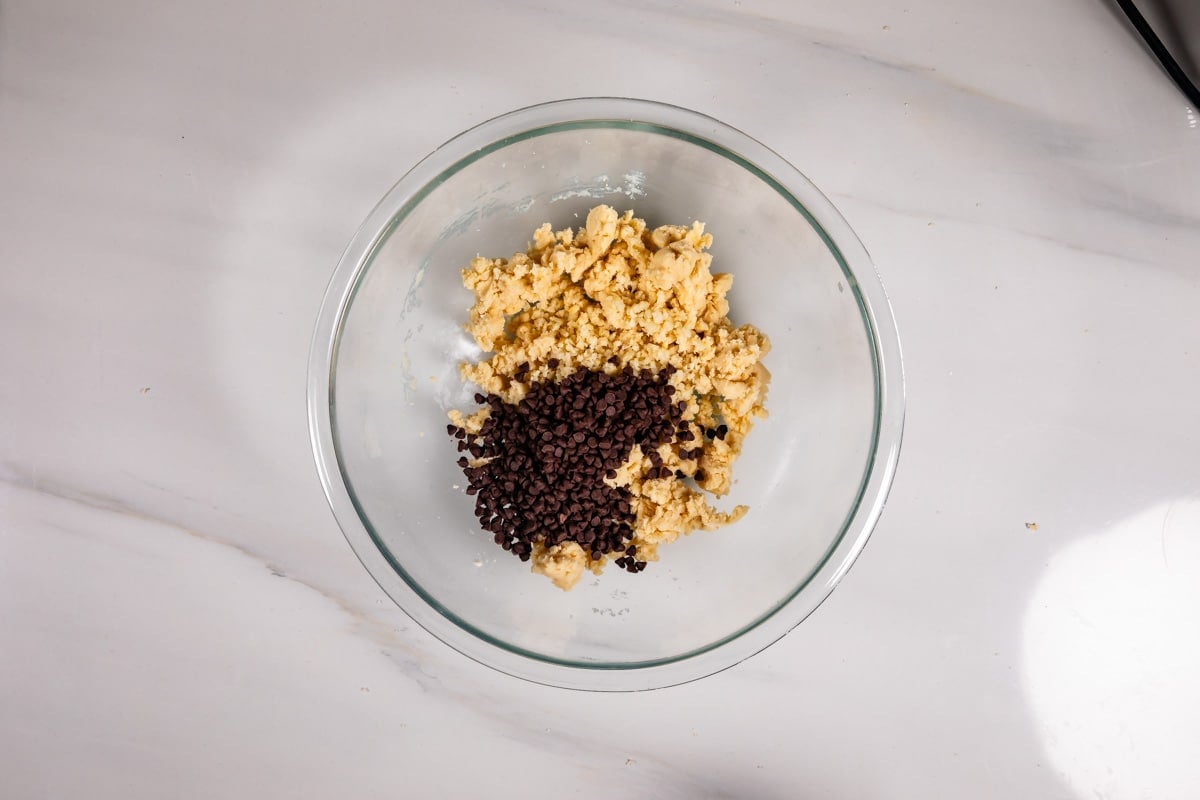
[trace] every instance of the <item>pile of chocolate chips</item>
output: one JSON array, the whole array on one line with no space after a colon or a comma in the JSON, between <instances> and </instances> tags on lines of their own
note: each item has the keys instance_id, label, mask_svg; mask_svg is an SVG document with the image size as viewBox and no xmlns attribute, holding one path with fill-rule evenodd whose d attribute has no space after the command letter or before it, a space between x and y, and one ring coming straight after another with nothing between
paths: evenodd
<instances>
[{"instance_id":1,"label":"pile of chocolate chips","mask_svg":"<svg viewBox=\"0 0 1200 800\"><path fill-rule=\"evenodd\" d=\"M561 381L535 384L518 404L508 404L495 395L475 395L476 403L485 403L492 409L477 436L451 424L446 428L464 454L458 461L468 481L467 494L476 496L476 516L498 545L525 561L530 558L533 543L543 541L548 546L577 541L595 561L612 552L622 551L616 565L636 573L646 568L630 541L635 515L628 489L605 484L628 459L633 445L640 445L653 464L647 479L683 477L664 466L656 448L667 442L684 444L680 457L696 460L704 447L686 448L686 444L698 439L688 423L680 422L687 402L674 397L676 389L667 380L676 370L669 365L660 375L627 367L611 373L579 369ZM528 367L523 364L516 374L527 375ZM550 369L557 369L558 361L551 359Z\"/></svg>"}]
</instances>

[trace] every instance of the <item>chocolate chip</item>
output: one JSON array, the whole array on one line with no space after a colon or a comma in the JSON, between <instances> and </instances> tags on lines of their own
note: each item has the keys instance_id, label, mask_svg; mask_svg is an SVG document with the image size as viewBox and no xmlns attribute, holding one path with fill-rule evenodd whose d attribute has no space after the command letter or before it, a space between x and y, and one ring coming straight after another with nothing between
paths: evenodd
<instances>
[{"instance_id":1,"label":"chocolate chip","mask_svg":"<svg viewBox=\"0 0 1200 800\"><path fill-rule=\"evenodd\" d=\"M495 395L476 395L476 401L490 407L490 414L476 435L450 424L446 431L469 450L478 467L464 457L458 461L468 479L468 494L476 496L475 513L482 528L492 534L496 544L527 561L535 544L551 546L568 542L579 543L594 561L610 553L622 554L625 570L640 571L629 547L636 515L628 487L606 485L628 459L634 444L640 445L652 464L645 477L648 481L682 475L665 466L657 448L672 441L690 426L679 422L688 403L672 399L673 387L660 375L626 366L615 374L578 370L558 381L531 385L525 397L514 406ZM519 365L513 377L522 381L531 370L528 364ZM553 370L557 360L546 362Z\"/></svg>"}]
</instances>

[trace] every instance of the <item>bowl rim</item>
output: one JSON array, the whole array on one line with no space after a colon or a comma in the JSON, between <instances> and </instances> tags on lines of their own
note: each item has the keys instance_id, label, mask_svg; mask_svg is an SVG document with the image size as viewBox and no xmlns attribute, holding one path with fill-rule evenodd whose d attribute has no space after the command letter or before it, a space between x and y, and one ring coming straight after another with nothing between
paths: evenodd
<instances>
[{"instance_id":1,"label":"bowl rim","mask_svg":"<svg viewBox=\"0 0 1200 800\"><path fill-rule=\"evenodd\" d=\"M680 684L719 672L768 647L809 616L831 593L862 551L882 512L895 475L904 428L905 388L902 353L890 302L869 253L837 209L802 173L771 149L737 129L702 113L656 101L613 97L589 97L553 101L520 108L482 122L449 139L413 167L394 184L357 229L332 274L316 322L309 355L307 386L309 431L316 467L330 508L353 551L385 593L413 620L434 636L475 661L508 674L542 684L583 690L632 691ZM397 225L421 200L459 170L487 154L521 140L563 130L600 127L639 130L679 138L726 156L767 183L807 219L836 259L857 302L870 344L875 383L875 412L871 448L856 499L822 560L794 590L748 625L696 650L650 662L571 662L528 651L492 637L460 619L409 578L376 534L359 504L338 455L334 394L338 346L344 321L363 276Z\"/></svg>"}]
</instances>

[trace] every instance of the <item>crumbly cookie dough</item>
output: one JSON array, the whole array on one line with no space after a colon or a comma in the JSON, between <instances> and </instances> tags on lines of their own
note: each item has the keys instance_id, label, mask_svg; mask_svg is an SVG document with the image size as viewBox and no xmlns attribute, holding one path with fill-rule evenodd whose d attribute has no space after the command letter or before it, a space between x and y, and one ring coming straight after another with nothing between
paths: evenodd
<instances>
[{"instance_id":1,"label":"crumbly cookie dough","mask_svg":"<svg viewBox=\"0 0 1200 800\"><path fill-rule=\"evenodd\" d=\"M461 376L509 403L520 403L533 384L564 379L578 369L614 372L628 366L658 374L673 365L670 381L687 407L683 413L704 449L697 460L680 459L676 449L665 444L649 455L636 446L609 484L628 487L637 513L632 541L641 560L657 560L657 547L696 529L714 529L740 518L748 509L742 505L725 514L709 505L704 492L720 496L730 491L733 464L755 419L767 416L764 405L770 374L761 362L769 349L768 337L751 325L734 326L727 317L731 275L710 272L712 238L701 223L648 229L644 221L601 204L589 212L584 229L553 232L548 222L538 229L528 250L509 259L475 258L463 273L463 283L477 296L466 327L487 358L461 365ZM565 590L573 587L587 569L598 574L610 558L595 559L574 541L551 547L534 546L532 569ZM451 423L476 434L490 413L486 407L470 415L451 411ZM650 478L661 466L669 469L671 478Z\"/></svg>"}]
</instances>

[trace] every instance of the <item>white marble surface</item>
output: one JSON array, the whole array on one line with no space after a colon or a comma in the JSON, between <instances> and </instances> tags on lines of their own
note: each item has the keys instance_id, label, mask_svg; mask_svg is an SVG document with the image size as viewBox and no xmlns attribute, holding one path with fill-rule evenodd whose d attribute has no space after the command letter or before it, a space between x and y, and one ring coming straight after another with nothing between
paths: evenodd
<instances>
[{"instance_id":1,"label":"white marble surface","mask_svg":"<svg viewBox=\"0 0 1200 800\"><path fill-rule=\"evenodd\" d=\"M0 614L0 798L266 797L1194 798L1200 781L1200 469L1200 321L1200 121L1101 0L783 2L449 3L174 3L17 1L0 4ZM906 352L910 413L899 475L880 527L850 576L813 617L759 657L697 684L645 694L599 695L540 688L477 666L411 624L356 562L327 509L310 459L304 408L306 348L326 280L353 228L401 172L451 134L505 110L543 100L596 93L669 100L720 117L775 147L833 197L874 255L893 300Z\"/></svg>"}]
</instances>

